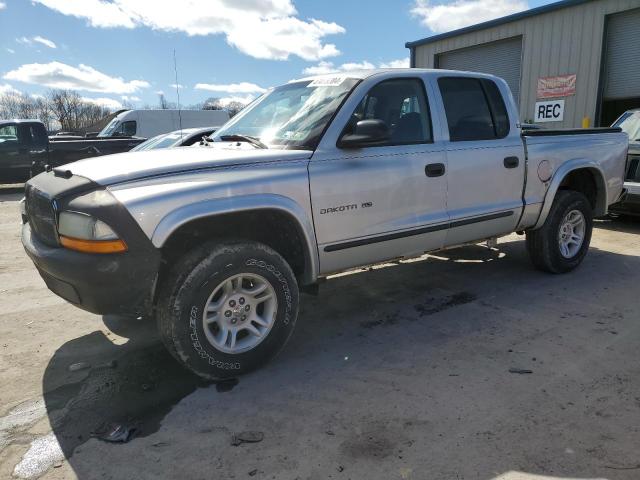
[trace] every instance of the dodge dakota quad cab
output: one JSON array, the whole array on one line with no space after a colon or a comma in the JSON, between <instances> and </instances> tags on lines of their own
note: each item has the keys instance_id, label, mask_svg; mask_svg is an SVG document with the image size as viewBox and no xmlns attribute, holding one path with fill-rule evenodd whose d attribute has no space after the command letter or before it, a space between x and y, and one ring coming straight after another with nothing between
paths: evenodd
<instances>
[{"instance_id":1,"label":"dodge dakota quad cab","mask_svg":"<svg viewBox=\"0 0 640 480\"><path fill-rule=\"evenodd\" d=\"M36 176L27 183L23 214L22 243L50 290L79 307L98 314L155 316L162 339L176 359L201 377L220 380L257 368L280 351L291 334L298 314L299 291L313 291L321 278L357 267L498 237L515 232L526 232L526 244L534 266L552 273L569 272L581 263L589 247L594 216L601 216L621 196L628 139L619 129L550 131L536 130L522 132L512 96L505 81L489 75L440 70L400 69L367 71L306 78L270 90L197 147L117 154L107 163L89 158Z\"/></svg>"}]
</instances>

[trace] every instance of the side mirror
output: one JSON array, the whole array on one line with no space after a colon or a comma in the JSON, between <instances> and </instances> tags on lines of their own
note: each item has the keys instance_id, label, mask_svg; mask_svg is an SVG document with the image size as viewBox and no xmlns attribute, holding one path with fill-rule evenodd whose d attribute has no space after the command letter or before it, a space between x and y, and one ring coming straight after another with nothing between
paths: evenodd
<instances>
[{"instance_id":1,"label":"side mirror","mask_svg":"<svg viewBox=\"0 0 640 480\"><path fill-rule=\"evenodd\" d=\"M370 119L368 120L362 120L358 121L354 129L353 133L343 135L338 142L338 148L359 148L378 145L383 143L389 140L390 136L389 128L384 121L377 119Z\"/></svg>"}]
</instances>

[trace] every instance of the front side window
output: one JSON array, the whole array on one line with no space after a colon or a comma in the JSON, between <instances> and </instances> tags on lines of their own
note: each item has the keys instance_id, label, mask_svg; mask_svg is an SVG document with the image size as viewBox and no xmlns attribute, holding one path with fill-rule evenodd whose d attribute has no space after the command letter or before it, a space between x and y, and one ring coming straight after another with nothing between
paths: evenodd
<instances>
[{"instance_id":1,"label":"front side window","mask_svg":"<svg viewBox=\"0 0 640 480\"><path fill-rule=\"evenodd\" d=\"M137 121L124 121L116 131L113 136L133 136L136 134L137 126Z\"/></svg>"},{"instance_id":2,"label":"front side window","mask_svg":"<svg viewBox=\"0 0 640 480\"><path fill-rule=\"evenodd\" d=\"M465 77L442 77L437 80L442 97L449 131L450 141L460 141L491 140L505 137L509 131L509 123L505 105L495 83L491 81Z\"/></svg>"},{"instance_id":3,"label":"front side window","mask_svg":"<svg viewBox=\"0 0 640 480\"><path fill-rule=\"evenodd\" d=\"M223 137L237 135L253 137L270 147L297 149L315 149L326 127L343 101L357 83L357 79L342 77L321 77L316 79L294 82L278 87L265 94L220 128L212 138L216 141L224 141Z\"/></svg>"},{"instance_id":4,"label":"front side window","mask_svg":"<svg viewBox=\"0 0 640 480\"><path fill-rule=\"evenodd\" d=\"M394 79L384 81L374 86L365 96L355 110L344 130L343 135L352 133L358 121L375 119L383 121L389 130L389 141L375 146L380 146L427 143L432 142L432 130L428 105L422 80L411 78L413 79Z\"/></svg>"},{"instance_id":5,"label":"front side window","mask_svg":"<svg viewBox=\"0 0 640 480\"><path fill-rule=\"evenodd\" d=\"M13 143L17 143L18 138L17 133L17 128L15 124L10 125L5 125L0 128L0 145L5 145Z\"/></svg>"}]
</instances>

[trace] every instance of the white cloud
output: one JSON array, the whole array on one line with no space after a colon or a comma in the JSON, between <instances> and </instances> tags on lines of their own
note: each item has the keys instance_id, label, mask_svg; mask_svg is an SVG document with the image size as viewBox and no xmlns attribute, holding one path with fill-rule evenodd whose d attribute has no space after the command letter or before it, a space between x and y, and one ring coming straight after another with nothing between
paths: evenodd
<instances>
[{"instance_id":1,"label":"white cloud","mask_svg":"<svg viewBox=\"0 0 640 480\"><path fill-rule=\"evenodd\" d=\"M0 84L0 95L6 94L9 93L20 93L19 90L15 89L14 87L7 83L3 84Z\"/></svg>"},{"instance_id":2,"label":"white cloud","mask_svg":"<svg viewBox=\"0 0 640 480\"><path fill-rule=\"evenodd\" d=\"M126 81L119 77L111 77L89 66L81 64L76 67L58 62L52 62L45 64L34 63L23 65L5 74L3 78L7 80L12 80L54 88L69 89L96 92L124 94L132 93L149 86L148 82L141 80Z\"/></svg>"},{"instance_id":3,"label":"white cloud","mask_svg":"<svg viewBox=\"0 0 640 480\"><path fill-rule=\"evenodd\" d=\"M185 86L181 84L176 84L174 83L169 85L172 89L184 89L185 87Z\"/></svg>"},{"instance_id":4,"label":"white cloud","mask_svg":"<svg viewBox=\"0 0 640 480\"><path fill-rule=\"evenodd\" d=\"M97 98L82 97L82 101L83 100L87 102L90 103L113 110L118 110L123 108L122 103L116 100L111 98L107 98L103 97Z\"/></svg>"},{"instance_id":5,"label":"white cloud","mask_svg":"<svg viewBox=\"0 0 640 480\"><path fill-rule=\"evenodd\" d=\"M6 3L2 2L0 2L0 10L5 9L6 7Z\"/></svg>"},{"instance_id":6,"label":"white cloud","mask_svg":"<svg viewBox=\"0 0 640 480\"><path fill-rule=\"evenodd\" d=\"M194 88L200 90L204 90L234 94L263 93L268 90L253 83L245 82L239 82L241 83L227 84L212 84L200 83L196 84Z\"/></svg>"},{"instance_id":7,"label":"white cloud","mask_svg":"<svg viewBox=\"0 0 640 480\"><path fill-rule=\"evenodd\" d=\"M49 48L56 49L57 45L52 41L48 39L41 36L28 37L24 37L16 38L16 42L27 45L33 45L34 43L38 43L45 46Z\"/></svg>"},{"instance_id":8,"label":"white cloud","mask_svg":"<svg viewBox=\"0 0 640 480\"><path fill-rule=\"evenodd\" d=\"M445 4L433 4L428 0L416 0L411 13L420 19L420 23L433 32L438 33L446 32L519 12L529 8L527 0L458 0Z\"/></svg>"},{"instance_id":9,"label":"white cloud","mask_svg":"<svg viewBox=\"0 0 640 480\"><path fill-rule=\"evenodd\" d=\"M121 98L123 101L130 102L138 102L142 100L140 98L136 96L132 96L122 95Z\"/></svg>"},{"instance_id":10,"label":"white cloud","mask_svg":"<svg viewBox=\"0 0 640 480\"><path fill-rule=\"evenodd\" d=\"M376 65L368 61L345 63L336 66L333 62L321 61L316 65L308 67L303 70L303 73L309 75L318 75L336 72L345 72L357 70L363 70L376 68ZM377 68L409 68L409 59L407 58L378 63Z\"/></svg>"},{"instance_id":11,"label":"white cloud","mask_svg":"<svg viewBox=\"0 0 640 480\"><path fill-rule=\"evenodd\" d=\"M6 50L7 52L11 54L15 54L15 50L7 47Z\"/></svg>"},{"instance_id":12,"label":"white cloud","mask_svg":"<svg viewBox=\"0 0 640 480\"><path fill-rule=\"evenodd\" d=\"M46 46L50 48L55 49L57 48L56 44L52 41L46 38L39 36L34 36L32 39L33 42L36 42Z\"/></svg>"},{"instance_id":13,"label":"white cloud","mask_svg":"<svg viewBox=\"0 0 640 480\"><path fill-rule=\"evenodd\" d=\"M190 36L224 35L228 44L255 58L285 60L292 54L309 61L317 60L341 53L334 44L324 42L324 37L345 32L344 28L335 23L314 19L301 20L291 0L190 0L186 2L161 2L150 0L115 0L108 2L101 0L33 0L63 14L85 19L94 27L112 27L133 28L144 26L155 30L185 33Z\"/></svg>"},{"instance_id":14,"label":"white cloud","mask_svg":"<svg viewBox=\"0 0 640 480\"><path fill-rule=\"evenodd\" d=\"M407 56L407 58L400 59L389 61L391 62L382 63L378 66L381 68L409 68L410 66L410 60Z\"/></svg>"},{"instance_id":15,"label":"white cloud","mask_svg":"<svg viewBox=\"0 0 640 480\"><path fill-rule=\"evenodd\" d=\"M219 99L219 103L224 109L231 103L237 102L246 105L255 99L255 96L251 95L245 96L234 96L224 97Z\"/></svg>"}]
</instances>

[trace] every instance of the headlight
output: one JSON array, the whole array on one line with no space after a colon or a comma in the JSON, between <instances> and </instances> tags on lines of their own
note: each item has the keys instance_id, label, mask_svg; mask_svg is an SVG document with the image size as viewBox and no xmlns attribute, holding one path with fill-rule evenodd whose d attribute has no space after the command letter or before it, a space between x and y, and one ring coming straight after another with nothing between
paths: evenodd
<instances>
[{"instance_id":1,"label":"headlight","mask_svg":"<svg viewBox=\"0 0 640 480\"><path fill-rule=\"evenodd\" d=\"M59 214L58 221L58 231L60 238L60 243L67 248L88 253L113 253L122 252L127 250L127 245L117 235L110 226L90 215L84 213L64 211Z\"/></svg>"}]
</instances>

